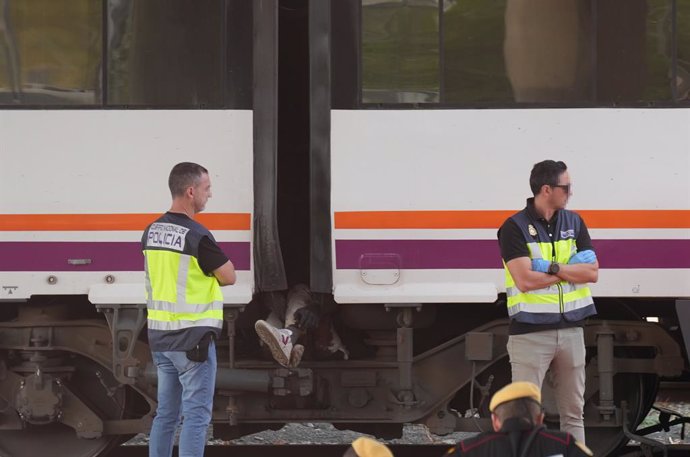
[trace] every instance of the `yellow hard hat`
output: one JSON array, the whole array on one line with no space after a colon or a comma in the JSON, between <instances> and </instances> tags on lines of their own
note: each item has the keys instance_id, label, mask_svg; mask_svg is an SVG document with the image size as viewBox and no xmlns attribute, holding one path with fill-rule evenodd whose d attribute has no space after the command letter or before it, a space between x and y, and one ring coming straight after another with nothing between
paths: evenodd
<instances>
[{"instance_id":1,"label":"yellow hard hat","mask_svg":"<svg viewBox=\"0 0 690 457\"><path fill-rule=\"evenodd\" d=\"M387 446L373 439L366 437L359 437L351 445L359 457L393 457L392 453Z\"/></svg>"},{"instance_id":2,"label":"yellow hard hat","mask_svg":"<svg viewBox=\"0 0 690 457\"><path fill-rule=\"evenodd\" d=\"M521 398L530 398L540 404L541 402L541 392L538 386L530 382L526 382L514 382L507 385L495 393L491 400L489 408L490 412L494 412L495 408L501 404Z\"/></svg>"}]
</instances>

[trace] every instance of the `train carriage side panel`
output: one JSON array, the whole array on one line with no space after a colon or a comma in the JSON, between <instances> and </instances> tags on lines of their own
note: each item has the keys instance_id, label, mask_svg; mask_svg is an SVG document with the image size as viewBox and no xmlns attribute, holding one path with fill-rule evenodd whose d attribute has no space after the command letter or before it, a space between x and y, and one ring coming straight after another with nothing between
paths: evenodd
<instances>
[{"instance_id":1,"label":"train carriage side panel","mask_svg":"<svg viewBox=\"0 0 690 457\"><path fill-rule=\"evenodd\" d=\"M213 196L199 219L209 227L238 270L238 286L224 288L225 302L247 303L251 298L253 283L251 255L251 216L253 209L253 183L252 110L177 111L145 110L110 110L28 111L0 110L0 134L3 144L0 150L0 191L3 196L0 205L0 300L23 300L35 295L89 294L93 302L134 303L143 301L143 261L139 241L144 227L169 207L168 174L173 165L181 161L195 161L206 167L211 175Z\"/></svg>"},{"instance_id":2,"label":"train carriage side panel","mask_svg":"<svg viewBox=\"0 0 690 457\"><path fill-rule=\"evenodd\" d=\"M568 165L575 188L568 207L583 214L599 256L601 268L599 282L592 287L596 297L682 297L690 295L690 139L690 109L513 109L503 110L332 110L332 184L334 295L339 303L420 301L425 302L491 302L504 290L502 266L495 232L507 216L522 208L530 195L528 179L532 164L547 158L562 160Z\"/></svg>"}]
</instances>

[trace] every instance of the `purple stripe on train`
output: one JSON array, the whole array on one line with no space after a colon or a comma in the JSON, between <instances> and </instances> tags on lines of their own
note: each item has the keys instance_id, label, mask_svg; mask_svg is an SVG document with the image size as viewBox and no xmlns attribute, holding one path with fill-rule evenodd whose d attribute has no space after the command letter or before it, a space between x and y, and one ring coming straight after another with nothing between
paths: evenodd
<instances>
[{"instance_id":1,"label":"purple stripe on train","mask_svg":"<svg viewBox=\"0 0 690 457\"><path fill-rule=\"evenodd\" d=\"M140 242L0 242L0 271L6 272L11 271L143 271L144 267ZM250 270L250 242L218 242L221 248L231 260L237 270ZM91 259L89 264L79 264L84 259Z\"/></svg>"},{"instance_id":2,"label":"purple stripe on train","mask_svg":"<svg viewBox=\"0 0 690 457\"><path fill-rule=\"evenodd\" d=\"M336 240L336 269L358 269L363 268L376 269L391 268L394 264L403 269L491 269L502 268L498 242L494 240ZM601 268L622 269L645 268L690 268L690 240L669 240L593 240Z\"/></svg>"}]
</instances>

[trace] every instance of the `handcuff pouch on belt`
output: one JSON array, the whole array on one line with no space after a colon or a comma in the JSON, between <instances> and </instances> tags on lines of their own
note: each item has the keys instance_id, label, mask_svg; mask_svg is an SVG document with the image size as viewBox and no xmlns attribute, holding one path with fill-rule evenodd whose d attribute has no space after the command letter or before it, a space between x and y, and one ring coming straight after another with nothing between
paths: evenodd
<instances>
[{"instance_id":1,"label":"handcuff pouch on belt","mask_svg":"<svg viewBox=\"0 0 690 457\"><path fill-rule=\"evenodd\" d=\"M201 338L195 347L187 351L186 352L186 356L190 361L199 362L205 362L208 358L209 347L215 336L213 332L208 332Z\"/></svg>"}]
</instances>

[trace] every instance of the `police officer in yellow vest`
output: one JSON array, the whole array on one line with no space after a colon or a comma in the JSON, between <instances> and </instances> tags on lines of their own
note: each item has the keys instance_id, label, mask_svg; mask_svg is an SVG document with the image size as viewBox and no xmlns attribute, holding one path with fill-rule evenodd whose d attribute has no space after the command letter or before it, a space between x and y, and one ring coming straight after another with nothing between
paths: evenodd
<instances>
[{"instance_id":1,"label":"police officer in yellow vest","mask_svg":"<svg viewBox=\"0 0 690 457\"><path fill-rule=\"evenodd\" d=\"M179 457L203 456L207 429L211 419L217 365L214 341L221 332L223 320L223 298L220 286L234 284L236 277L233 264L224 254L209 231L192 218L204 208L211 195L211 185L208 171L199 164L184 162L173 166L168 183L173 199L171 209L148 227L141 238L145 262L148 321L148 338L158 377L158 406L150 434L149 453L151 457L171 457L175 432L182 417L182 425L179 441Z\"/></svg>"},{"instance_id":2,"label":"police officer in yellow vest","mask_svg":"<svg viewBox=\"0 0 690 457\"><path fill-rule=\"evenodd\" d=\"M584 319L597 313L587 284L598 281L598 263L587 228L582 218L577 213L564 209L571 194L571 182L566 164L560 161L546 160L534 165L530 177L530 187L535 197L528 199L525 208L505 221L499 230L498 237L504 265L508 313L511 319L508 345L513 381L530 381L541 388L546 372L550 367L562 430L570 433L580 442L585 443L583 419L585 380L585 350L583 334Z\"/></svg>"}]
</instances>

